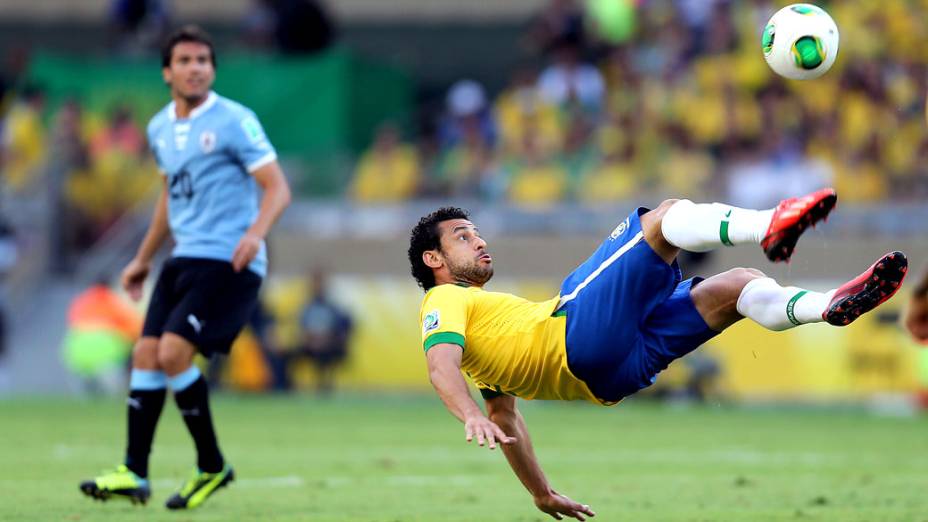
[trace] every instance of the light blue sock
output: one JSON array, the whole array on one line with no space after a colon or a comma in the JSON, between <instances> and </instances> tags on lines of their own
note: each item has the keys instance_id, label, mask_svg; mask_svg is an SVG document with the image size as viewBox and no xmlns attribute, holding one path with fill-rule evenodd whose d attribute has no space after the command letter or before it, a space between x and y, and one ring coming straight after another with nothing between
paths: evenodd
<instances>
[{"instance_id":1,"label":"light blue sock","mask_svg":"<svg viewBox=\"0 0 928 522\"><path fill-rule=\"evenodd\" d=\"M171 387L175 394L184 390L190 386L201 376L201 372L197 366L193 365L190 368L172 377L167 378Z\"/></svg>"},{"instance_id":2,"label":"light blue sock","mask_svg":"<svg viewBox=\"0 0 928 522\"><path fill-rule=\"evenodd\" d=\"M130 376L130 390L145 391L155 391L167 388L167 377L164 372L157 370L149 370L132 368Z\"/></svg>"}]
</instances>

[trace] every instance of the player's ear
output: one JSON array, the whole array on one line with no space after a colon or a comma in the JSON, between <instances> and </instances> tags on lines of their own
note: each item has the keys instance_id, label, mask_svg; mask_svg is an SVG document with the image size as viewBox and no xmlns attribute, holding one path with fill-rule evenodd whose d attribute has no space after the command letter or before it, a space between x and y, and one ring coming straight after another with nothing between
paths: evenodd
<instances>
[{"instance_id":1,"label":"player's ear","mask_svg":"<svg viewBox=\"0 0 928 522\"><path fill-rule=\"evenodd\" d=\"M163 66L162 71L163 80L166 85L170 86L172 78L172 75L169 67L164 67Z\"/></svg>"},{"instance_id":2,"label":"player's ear","mask_svg":"<svg viewBox=\"0 0 928 522\"><path fill-rule=\"evenodd\" d=\"M443 259L440 254L437 250L428 250L423 252L422 259L426 266L433 269L437 269L443 267Z\"/></svg>"}]
</instances>

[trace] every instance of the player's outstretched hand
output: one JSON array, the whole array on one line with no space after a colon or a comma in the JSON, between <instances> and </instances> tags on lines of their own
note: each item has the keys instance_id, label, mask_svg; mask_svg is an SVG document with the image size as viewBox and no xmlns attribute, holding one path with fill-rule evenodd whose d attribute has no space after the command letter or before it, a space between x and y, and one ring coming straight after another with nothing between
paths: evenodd
<instances>
[{"instance_id":1,"label":"player's outstretched hand","mask_svg":"<svg viewBox=\"0 0 928 522\"><path fill-rule=\"evenodd\" d=\"M261 246L261 238L251 233L246 233L239 242L233 254L232 263L235 272L239 272L246 267L255 258L259 251Z\"/></svg>"},{"instance_id":2,"label":"player's outstretched hand","mask_svg":"<svg viewBox=\"0 0 928 522\"><path fill-rule=\"evenodd\" d=\"M144 282L150 270L150 264L134 258L124 269L121 274L121 284L123 288L128 294L133 301L139 301L142 296L142 291Z\"/></svg>"},{"instance_id":3,"label":"player's outstretched hand","mask_svg":"<svg viewBox=\"0 0 928 522\"><path fill-rule=\"evenodd\" d=\"M573 518L582 521L586 520L585 516L594 517L595 513L591 510L589 506L575 502L569 498L552 490L545 495L534 497L534 501L537 508L558 520L561 520L565 517Z\"/></svg>"},{"instance_id":4,"label":"player's outstretched hand","mask_svg":"<svg viewBox=\"0 0 928 522\"><path fill-rule=\"evenodd\" d=\"M903 319L903 324L916 341L923 343L928 343L928 296L913 295L906 309Z\"/></svg>"},{"instance_id":5,"label":"player's outstretched hand","mask_svg":"<svg viewBox=\"0 0 928 522\"><path fill-rule=\"evenodd\" d=\"M469 443L476 437L479 446L483 446L487 443L490 450L496 449L496 442L508 445L518 442L516 438L507 436L499 427L485 416L469 417L465 422L466 441Z\"/></svg>"}]
</instances>

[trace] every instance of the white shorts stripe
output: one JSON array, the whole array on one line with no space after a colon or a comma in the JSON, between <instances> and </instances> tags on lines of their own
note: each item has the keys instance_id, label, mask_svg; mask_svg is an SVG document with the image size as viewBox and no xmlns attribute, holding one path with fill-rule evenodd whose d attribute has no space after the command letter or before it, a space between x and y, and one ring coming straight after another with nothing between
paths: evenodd
<instances>
[{"instance_id":1,"label":"white shorts stripe","mask_svg":"<svg viewBox=\"0 0 928 522\"><path fill-rule=\"evenodd\" d=\"M627 242L607 259L569 294L560 298L557 308L558 311L567 303L575 298L581 290L587 286L599 275L607 268L643 239L643 231L639 231L634 237Z\"/></svg>"}]
</instances>

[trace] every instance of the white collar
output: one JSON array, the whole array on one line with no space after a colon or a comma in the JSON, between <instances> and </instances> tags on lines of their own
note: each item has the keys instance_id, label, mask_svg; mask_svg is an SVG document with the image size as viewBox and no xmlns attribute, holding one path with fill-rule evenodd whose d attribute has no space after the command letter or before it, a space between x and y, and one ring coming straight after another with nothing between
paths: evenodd
<instances>
[{"instance_id":1,"label":"white collar","mask_svg":"<svg viewBox=\"0 0 928 522\"><path fill-rule=\"evenodd\" d=\"M210 91L205 101L192 110L186 120L192 120L201 115L214 105L218 100L218 96L214 91ZM176 107L176 102L172 100L168 106L168 118L172 122L177 120Z\"/></svg>"}]
</instances>

